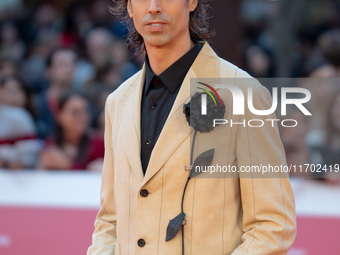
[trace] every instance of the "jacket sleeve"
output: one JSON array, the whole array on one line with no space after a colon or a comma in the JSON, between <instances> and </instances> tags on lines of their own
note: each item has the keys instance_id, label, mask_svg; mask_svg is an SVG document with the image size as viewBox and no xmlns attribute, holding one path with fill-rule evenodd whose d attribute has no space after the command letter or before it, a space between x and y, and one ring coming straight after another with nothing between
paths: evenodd
<instances>
[{"instance_id":1,"label":"jacket sleeve","mask_svg":"<svg viewBox=\"0 0 340 255\"><path fill-rule=\"evenodd\" d=\"M115 255L116 237L116 211L114 197L114 165L112 137L113 133L112 124L112 118L110 118L112 107L110 107L110 97L106 100L105 111L105 151L103 167L101 189L101 207L98 213L94 224L95 228L92 238L92 245L88 248L87 255Z\"/></svg>"},{"instance_id":2,"label":"jacket sleeve","mask_svg":"<svg viewBox=\"0 0 340 255\"><path fill-rule=\"evenodd\" d=\"M240 187L243 212L243 229L242 242L234 251L232 255L250 254L255 255L287 254L289 249L294 241L296 233L296 225L295 204L292 190L289 179L288 173L280 171L273 174L251 173L240 173ZM245 118L247 122L251 119L263 120L266 123L261 127L239 127L237 137L237 154L238 168L249 166L286 166L286 162L285 155L282 143L280 139L276 122L265 121L269 119L276 119L275 114L271 114L267 116L258 116L250 112L247 107ZM260 85L253 88L253 106L258 110L262 109L266 110L271 108L271 97L267 89Z\"/></svg>"}]
</instances>

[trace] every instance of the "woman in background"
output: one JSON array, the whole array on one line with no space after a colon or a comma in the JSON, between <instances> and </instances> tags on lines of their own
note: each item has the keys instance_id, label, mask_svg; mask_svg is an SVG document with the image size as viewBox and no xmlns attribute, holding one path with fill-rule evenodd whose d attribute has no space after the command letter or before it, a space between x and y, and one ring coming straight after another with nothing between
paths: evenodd
<instances>
[{"instance_id":1,"label":"woman in background","mask_svg":"<svg viewBox=\"0 0 340 255\"><path fill-rule=\"evenodd\" d=\"M13 76L6 76L0 79L0 168L9 169L31 169L36 165L38 153L41 148L41 144L37 137L36 128L32 117L25 108L26 103L29 98L25 96L22 87L23 83L20 83L20 79Z\"/></svg>"},{"instance_id":2,"label":"woman in background","mask_svg":"<svg viewBox=\"0 0 340 255\"><path fill-rule=\"evenodd\" d=\"M46 148L41 152L37 168L42 169L65 170L83 170L87 169L96 171L100 171L103 157L104 157L104 145L103 138L90 130L90 111L88 102L84 96L78 93L70 92L61 96L58 103L58 108L55 131L52 137L47 140Z\"/></svg>"},{"instance_id":3,"label":"woman in background","mask_svg":"<svg viewBox=\"0 0 340 255\"><path fill-rule=\"evenodd\" d=\"M32 104L32 94L30 90L21 77L17 75L8 75L3 77L2 81L3 85L2 84L3 90L3 103L9 106L18 107L26 109L31 115L34 120L35 116L35 115Z\"/></svg>"}]
</instances>

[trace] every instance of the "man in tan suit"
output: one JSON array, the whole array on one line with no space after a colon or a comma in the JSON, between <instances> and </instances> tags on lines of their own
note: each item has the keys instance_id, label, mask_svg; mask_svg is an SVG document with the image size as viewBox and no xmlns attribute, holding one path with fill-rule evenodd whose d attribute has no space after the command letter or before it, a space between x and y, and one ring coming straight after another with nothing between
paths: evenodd
<instances>
[{"instance_id":1,"label":"man in tan suit","mask_svg":"<svg viewBox=\"0 0 340 255\"><path fill-rule=\"evenodd\" d=\"M112 12L124 18L129 28L129 41L137 53L146 52L146 61L142 70L122 84L116 91L109 96L106 103L105 150L101 195L101 208L96 218L92 244L88 250L88 255L175 255L184 253L193 255L228 254L237 255L246 254L263 255L287 253L295 238L295 212L294 199L287 174L281 173L272 178L243 178L241 173L238 178L193 178L188 182L183 207L186 216L180 231L167 242L167 228L170 220L180 213L183 190L190 172L190 128L183 113L183 104L190 100L190 79L231 77L246 96L247 88L235 78L250 78L247 73L217 56L205 40L211 36L206 21L207 0L114 0ZM266 124L260 128L223 125L216 127L210 134L220 138L215 144L208 134L199 134L199 144L193 152L194 157L211 148L225 153L215 155L212 164L219 162L236 167L266 164L277 166L286 164L285 158L277 127ZM269 109L271 104L270 93L260 85L254 84L253 89L253 104L256 109ZM225 118L230 118L235 122L240 121L240 116L232 114L233 103L230 93L218 91L225 104ZM246 110L245 119L276 119L274 115L258 117Z\"/></svg>"}]
</instances>

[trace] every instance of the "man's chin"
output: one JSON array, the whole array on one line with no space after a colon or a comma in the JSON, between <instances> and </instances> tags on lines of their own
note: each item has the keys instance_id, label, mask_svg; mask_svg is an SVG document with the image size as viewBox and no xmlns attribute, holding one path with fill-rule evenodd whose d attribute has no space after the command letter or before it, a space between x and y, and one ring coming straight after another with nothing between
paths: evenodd
<instances>
[{"instance_id":1,"label":"man's chin","mask_svg":"<svg viewBox=\"0 0 340 255\"><path fill-rule=\"evenodd\" d=\"M150 40L145 40L145 43L146 47L152 47L156 48L167 47L165 46L170 45L170 43L169 39L163 37L161 38L154 38Z\"/></svg>"}]
</instances>

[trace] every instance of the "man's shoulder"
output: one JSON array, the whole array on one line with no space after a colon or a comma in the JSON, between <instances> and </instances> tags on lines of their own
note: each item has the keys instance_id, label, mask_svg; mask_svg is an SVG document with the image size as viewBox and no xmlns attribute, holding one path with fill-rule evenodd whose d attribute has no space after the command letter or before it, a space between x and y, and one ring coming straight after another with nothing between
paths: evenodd
<instances>
[{"instance_id":1,"label":"man's shoulder","mask_svg":"<svg viewBox=\"0 0 340 255\"><path fill-rule=\"evenodd\" d=\"M239 67L222 58L219 57L220 69L220 77L221 79L225 78L243 91L244 95L248 93L248 89L251 88L254 92L254 94L263 94L268 95L268 90L255 78Z\"/></svg>"},{"instance_id":2,"label":"man's shoulder","mask_svg":"<svg viewBox=\"0 0 340 255\"><path fill-rule=\"evenodd\" d=\"M203 64L201 63L199 65L200 68L206 68L207 71L211 70L215 73L216 70L212 70L210 66L215 66L216 61L218 62L219 70L219 77L222 78L252 78L250 75L239 67L228 61L220 57L210 45L208 42L203 41L202 44L202 49L199 56L202 56L200 62L204 62Z\"/></svg>"},{"instance_id":3,"label":"man's shoulder","mask_svg":"<svg viewBox=\"0 0 340 255\"><path fill-rule=\"evenodd\" d=\"M107 99L108 102L114 102L112 101L123 99L127 97L129 93L129 91L135 89L135 86L132 86L136 81L142 74L142 70L140 70L121 84L116 90L109 94L108 98Z\"/></svg>"},{"instance_id":4,"label":"man's shoulder","mask_svg":"<svg viewBox=\"0 0 340 255\"><path fill-rule=\"evenodd\" d=\"M221 78L242 78L255 79L245 71L239 67L228 61L220 57L219 56L220 70Z\"/></svg>"}]
</instances>

